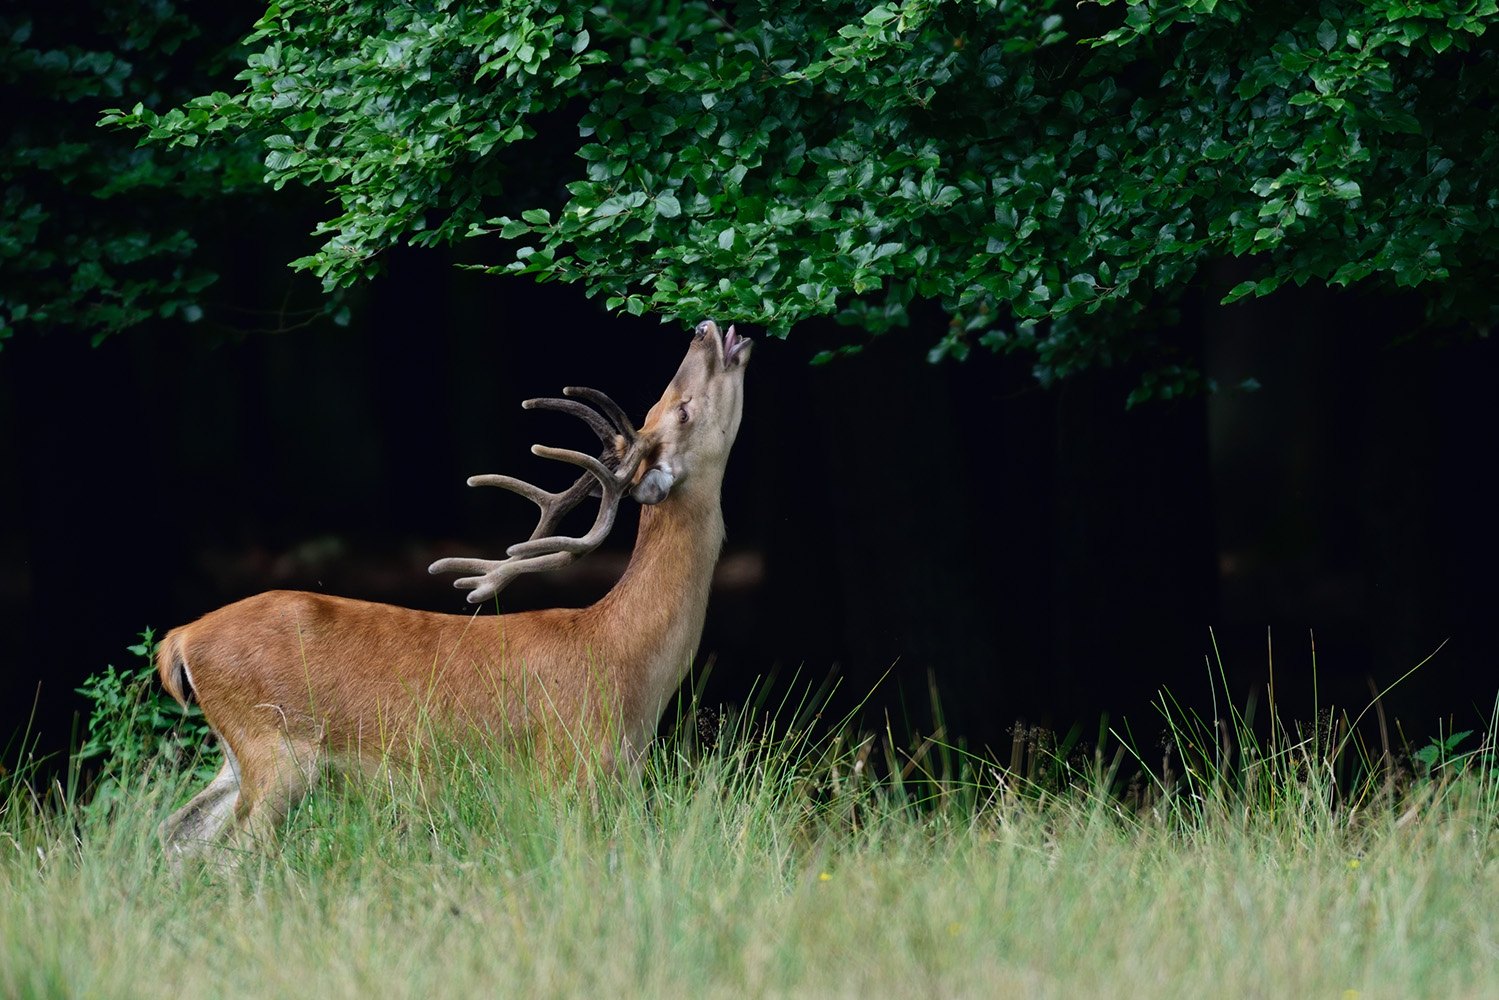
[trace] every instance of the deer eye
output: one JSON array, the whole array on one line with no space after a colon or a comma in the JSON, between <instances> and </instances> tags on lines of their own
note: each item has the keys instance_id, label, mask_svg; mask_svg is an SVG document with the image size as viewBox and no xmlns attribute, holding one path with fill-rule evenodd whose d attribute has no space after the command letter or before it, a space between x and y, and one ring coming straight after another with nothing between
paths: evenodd
<instances>
[{"instance_id":1,"label":"deer eye","mask_svg":"<svg viewBox=\"0 0 1499 1000\"><path fill-rule=\"evenodd\" d=\"M689 419L689 413L685 402L677 407L677 411L679 422L685 424Z\"/></svg>"}]
</instances>

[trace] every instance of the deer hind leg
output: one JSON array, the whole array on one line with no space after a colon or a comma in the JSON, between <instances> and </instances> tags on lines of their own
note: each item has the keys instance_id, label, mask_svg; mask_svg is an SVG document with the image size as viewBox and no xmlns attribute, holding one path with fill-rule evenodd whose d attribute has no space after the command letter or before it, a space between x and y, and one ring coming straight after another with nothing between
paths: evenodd
<instances>
[{"instance_id":1,"label":"deer hind leg","mask_svg":"<svg viewBox=\"0 0 1499 1000\"><path fill-rule=\"evenodd\" d=\"M232 822L241 783L239 763L229 744L221 739L220 743L224 754L224 764L207 786L162 823L158 832L173 871L179 872L187 861L207 854L219 846Z\"/></svg>"},{"instance_id":2,"label":"deer hind leg","mask_svg":"<svg viewBox=\"0 0 1499 1000\"><path fill-rule=\"evenodd\" d=\"M323 768L324 758L320 741L315 739L298 739L282 731L275 741L255 756L253 766L247 761L239 797L234 807L235 837L247 847L264 846L274 841L277 828L291 809L303 799Z\"/></svg>"}]
</instances>

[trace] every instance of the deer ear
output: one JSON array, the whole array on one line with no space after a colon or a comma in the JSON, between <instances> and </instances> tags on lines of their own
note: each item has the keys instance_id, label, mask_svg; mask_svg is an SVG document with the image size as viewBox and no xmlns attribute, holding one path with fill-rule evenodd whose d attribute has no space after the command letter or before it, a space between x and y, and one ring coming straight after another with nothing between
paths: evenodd
<instances>
[{"instance_id":1,"label":"deer ear","mask_svg":"<svg viewBox=\"0 0 1499 1000\"><path fill-rule=\"evenodd\" d=\"M647 470L631 491L632 497L641 504L653 505L665 500L674 484L675 478L671 472L661 467L654 467Z\"/></svg>"}]
</instances>

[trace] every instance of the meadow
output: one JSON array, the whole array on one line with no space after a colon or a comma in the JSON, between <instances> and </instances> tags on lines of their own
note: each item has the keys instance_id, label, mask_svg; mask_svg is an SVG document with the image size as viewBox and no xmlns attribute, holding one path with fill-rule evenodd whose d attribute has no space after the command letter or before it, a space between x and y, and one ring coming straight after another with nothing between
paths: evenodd
<instances>
[{"instance_id":1,"label":"meadow","mask_svg":"<svg viewBox=\"0 0 1499 1000\"><path fill-rule=\"evenodd\" d=\"M901 748L886 734L798 726L807 713L744 715L704 740L694 712L652 751L640 781L554 786L518 757L451 747L420 764L326 787L293 813L275 842L175 877L164 864L155 828L196 782L192 765L163 752L45 781L21 766L0 781L0 994L9 997L855 996L1012 997L1483 997L1499 995L1499 783L1491 764L1491 732L1388 758L1348 737L1345 726L1278 727L1256 742L1245 719L1231 715L1223 726L1168 709L1169 750L1149 761L1126 742L1093 750L1030 738L1003 767L930 739Z\"/></svg>"}]
</instances>

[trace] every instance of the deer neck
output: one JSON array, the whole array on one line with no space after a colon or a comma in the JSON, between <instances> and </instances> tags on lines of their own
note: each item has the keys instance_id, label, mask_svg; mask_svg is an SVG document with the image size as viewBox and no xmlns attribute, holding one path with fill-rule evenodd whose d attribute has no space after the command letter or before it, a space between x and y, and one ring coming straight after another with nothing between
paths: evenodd
<instances>
[{"instance_id":1,"label":"deer neck","mask_svg":"<svg viewBox=\"0 0 1499 1000\"><path fill-rule=\"evenodd\" d=\"M628 567L616 586L592 609L607 620L614 654L614 671L631 676L623 689L639 692L638 712L649 716L650 727L689 669L701 637L713 572L725 535L717 481L700 481L685 484L660 504L642 507L636 542Z\"/></svg>"}]
</instances>

